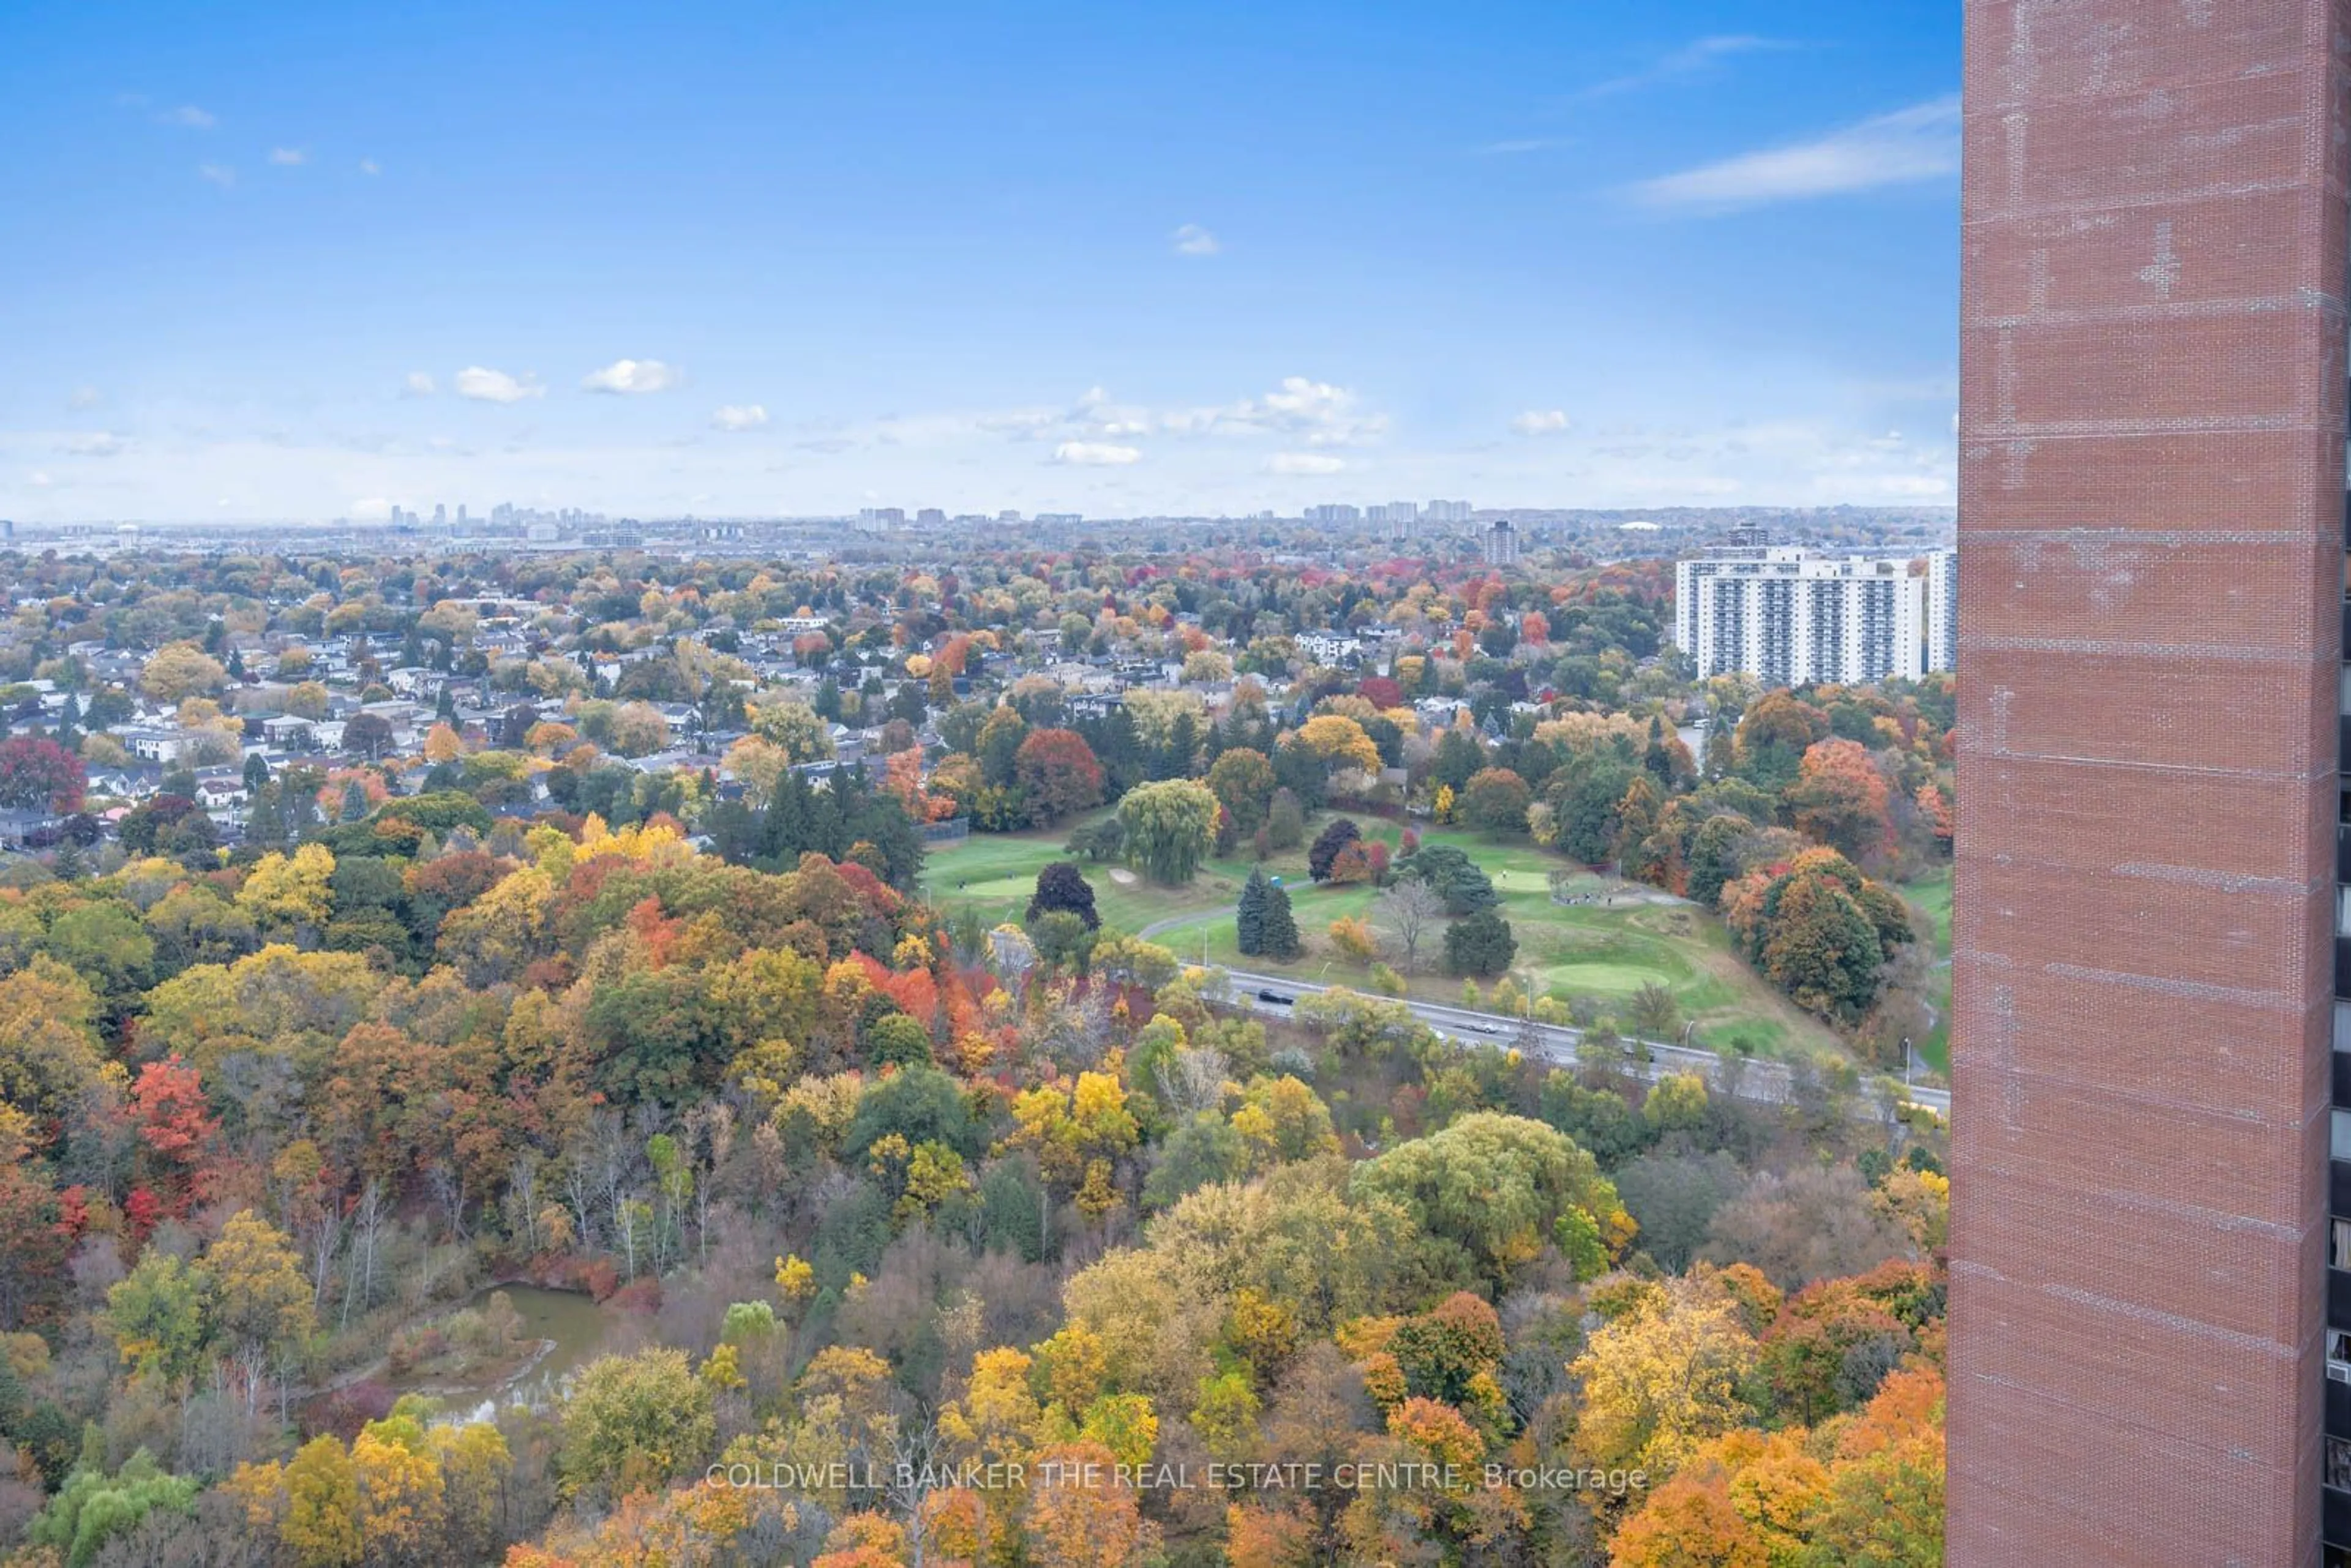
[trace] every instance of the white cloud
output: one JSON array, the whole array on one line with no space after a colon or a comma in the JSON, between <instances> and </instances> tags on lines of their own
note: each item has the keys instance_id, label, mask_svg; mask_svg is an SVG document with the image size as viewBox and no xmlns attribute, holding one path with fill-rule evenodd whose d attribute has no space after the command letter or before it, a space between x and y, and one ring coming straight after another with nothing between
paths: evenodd
<instances>
[{"instance_id":1,"label":"white cloud","mask_svg":"<svg viewBox=\"0 0 2351 1568\"><path fill-rule=\"evenodd\" d=\"M68 408L77 411L85 411L94 408L103 402L103 393L94 386L85 384L74 388L67 399Z\"/></svg>"},{"instance_id":2,"label":"white cloud","mask_svg":"<svg viewBox=\"0 0 2351 1568\"><path fill-rule=\"evenodd\" d=\"M303 150L288 148L277 148L272 150L268 156L269 162L275 166L288 167L299 166L308 162L308 155Z\"/></svg>"},{"instance_id":3,"label":"white cloud","mask_svg":"<svg viewBox=\"0 0 2351 1568\"><path fill-rule=\"evenodd\" d=\"M380 165L373 159L362 159L358 165L359 170L363 175L373 176L381 172Z\"/></svg>"},{"instance_id":4,"label":"white cloud","mask_svg":"<svg viewBox=\"0 0 2351 1568\"><path fill-rule=\"evenodd\" d=\"M1523 436L1537 436L1565 434L1570 428L1570 421L1562 410L1530 410L1518 414L1510 422L1512 432Z\"/></svg>"},{"instance_id":5,"label":"white cloud","mask_svg":"<svg viewBox=\"0 0 2351 1568\"><path fill-rule=\"evenodd\" d=\"M1698 75L1719 61L1744 54L1789 48L1791 44L1750 35L1719 35L1702 37L1657 59L1647 68L1591 86L1575 96L1588 99L1613 96Z\"/></svg>"},{"instance_id":6,"label":"white cloud","mask_svg":"<svg viewBox=\"0 0 2351 1568\"><path fill-rule=\"evenodd\" d=\"M45 471L34 470L29 475L28 483L35 488L48 488L54 486L56 482L52 476Z\"/></svg>"},{"instance_id":7,"label":"white cloud","mask_svg":"<svg viewBox=\"0 0 2351 1568\"><path fill-rule=\"evenodd\" d=\"M712 428L727 433L739 433L750 431L768 423L768 414L761 404L721 406L711 416Z\"/></svg>"},{"instance_id":8,"label":"white cloud","mask_svg":"<svg viewBox=\"0 0 2351 1568\"><path fill-rule=\"evenodd\" d=\"M232 167L221 164L206 163L199 166L197 172L200 178L225 189L234 187L236 183L235 172Z\"/></svg>"},{"instance_id":9,"label":"white cloud","mask_svg":"<svg viewBox=\"0 0 2351 1568\"><path fill-rule=\"evenodd\" d=\"M1078 466L1123 466L1139 463L1144 454L1134 446L1104 443L1071 441L1062 443L1056 447L1052 460L1061 465Z\"/></svg>"},{"instance_id":10,"label":"white cloud","mask_svg":"<svg viewBox=\"0 0 2351 1568\"><path fill-rule=\"evenodd\" d=\"M402 395L409 397L429 397L437 394L438 387L435 378L429 372L418 371L407 373L403 382Z\"/></svg>"},{"instance_id":11,"label":"white cloud","mask_svg":"<svg viewBox=\"0 0 2351 1568\"><path fill-rule=\"evenodd\" d=\"M622 359L588 375L582 382L583 390L614 394L638 394L662 392L679 384L683 374L675 369L658 361Z\"/></svg>"},{"instance_id":12,"label":"white cloud","mask_svg":"<svg viewBox=\"0 0 2351 1568\"><path fill-rule=\"evenodd\" d=\"M88 457L110 457L120 454L127 444L125 437L110 432L73 433L66 436L59 442L59 451L71 455Z\"/></svg>"},{"instance_id":13,"label":"white cloud","mask_svg":"<svg viewBox=\"0 0 2351 1568\"><path fill-rule=\"evenodd\" d=\"M1178 434L1270 434L1302 438L1309 445L1358 445L1385 433L1386 416L1361 412L1356 395L1350 390L1301 376L1286 377L1275 392L1222 407L1170 412L1160 416L1161 428Z\"/></svg>"},{"instance_id":14,"label":"white cloud","mask_svg":"<svg viewBox=\"0 0 2351 1568\"><path fill-rule=\"evenodd\" d=\"M526 378L519 380L505 372L476 366L464 369L455 377L454 387L459 395L472 400L510 404L528 399L544 396L544 387Z\"/></svg>"},{"instance_id":15,"label":"white cloud","mask_svg":"<svg viewBox=\"0 0 2351 1568\"><path fill-rule=\"evenodd\" d=\"M1170 237L1175 250L1179 255L1188 256L1210 256L1219 253L1221 246L1216 235L1205 227L1196 224L1185 224L1176 230Z\"/></svg>"},{"instance_id":16,"label":"white cloud","mask_svg":"<svg viewBox=\"0 0 2351 1568\"><path fill-rule=\"evenodd\" d=\"M1761 151L1643 183L1633 189L1637 199L1655 207L1725 211L1778 202L1851 193L1949 176L1959 172L1960 152L1960 99L1953 94L1844 128L1810 141Z\"/></svg>"},{"instance_id":17,"label":"white cloud","mask_svg":"<svg viewBox=\"0 0 2351 1568\"><path fill-rule=\"evenodd\" d=\"M216 116L194 105L183 105L159 114L157 118L160 122L193 130L211 130L218 124Z\"/></svg>"},{"instance_id":18,"label":"white cloud","mask_svg":"<svg viewBox=\"0 0 2351 1568\"><path fill-rule=\"evenodd\" d=\"M1343 460L1329 454L1282 452L1272 455L1264 465L1268 474L1288 476L1318 476L1334 475L1343 471L1346 465Z\"/></svg>"}]
</instances>

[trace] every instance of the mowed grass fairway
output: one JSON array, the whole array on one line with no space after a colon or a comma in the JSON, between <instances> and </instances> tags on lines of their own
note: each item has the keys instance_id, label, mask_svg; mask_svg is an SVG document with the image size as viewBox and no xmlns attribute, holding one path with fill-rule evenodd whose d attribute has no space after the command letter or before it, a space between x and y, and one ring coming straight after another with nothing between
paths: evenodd
<instances>
[{"instance_id":1,"label":"mowed grass fairway","mask_svg":"<svg viewBox=\"0 0 2351 1568\"><path fill-rule=\"evenodd\" d=\"M1844 1049L1836 1036L1771 988L1736 956L1719 918L1692 904L1582 869L1528 842L1492 842L1476 834L1422 826L1423 840L1458 846L1491 877L1517 939L1519 980L1561 1000L1591 996L1611 1009L1651 982L1668 989L1708 1046L1765 1055ZM1364 986L1367 967L1340 955L1327 935L1331 922L1343 916L1369 917L1376 893L1368 887L1316 886L1308 881L1303 847L1275 856L1264 869L1284 879L1305 951L1288 964L1238 955L1232 908L1253 865L1247 854L1208 862L1189 885L1169 889L1113 873L1113 866L1079 861L1106 925L1144 932L1187 960L1291 975L1304 980ZM1049 832L979 836L932 852L924 876L931 900L946 910L973 906L992 922L1020 920L1040 868L1065 856L1068 825ZM1423 1000L1458 1001L1461 981L1444 974L1441 925L1426 936L1409 990ZM1401 828L1394 822L1362 817L1365 836L1396 848ZM1562 868L1577 872L1564 891L1578 903L1554 902L1550 876ZM1309 840L1332 819L1326 812L1309 824Z\"/></svg>"},{"instance_id":2,"label":"mowed grass fairway","mask_svg":"<svg viewBox=\"0 0 2351 1568\"><path fill-rule=\"evenodd\" d=\"M1935 1027L1919 1047L1919 1052L1938 1072L1949 1073L1952 978L1951 961L1952 947L1951 923L1952 872L1947 867L1929 876L1902 885L1899 890L1915 908L1928 917L1934 929L1934 964L1927 988L1927 998L1935 1013Z\"/></svg>"},{"instance_id":3,"label":"mowed grass fairway","mask_svg":"<svg viewBox=\"0 0 2351 1568\"><path fill-rule=\"evenodd\" d=\"M924 883L931 901L945 911L974 906L993 924L1021 921L1040 869L1057 861L1074 860L1095 892L1097 911L1106 925L1133 933L1172 918L1224 909L1235 904L1254 863L1247 856L1207 861L1190 883L1178 887L1155 885L1113 862L1094 862L1069 855L1063 848L1077 821L1052 829L1002 835L974 834L960 843L935 848L925 858ZM1293 883L1306 882L1306 850L1302 847L1275 856L1264 869ZM1110 814L1102 810L1076 821L1090 822Z\"/></svg>"}]
</instances>

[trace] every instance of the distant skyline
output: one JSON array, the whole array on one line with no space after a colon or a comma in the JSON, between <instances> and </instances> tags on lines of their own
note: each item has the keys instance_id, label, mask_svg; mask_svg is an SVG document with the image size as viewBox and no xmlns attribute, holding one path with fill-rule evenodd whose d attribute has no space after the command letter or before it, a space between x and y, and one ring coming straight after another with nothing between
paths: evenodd
<instances>
[{"instance_id":1,"label":"distant skyline","mask_svg":"<svg viewBox=\"0 0 2351 1568\"><path fill-rule=\"evenodd\" d=\"M1949 504L1954 497L1959 16L1942 4L1336 5L845 4L329 7L81 5L35 0L0 26L0 516L29 521L381 518L394 505L577 507L615 514L826 515L877 506L1191 515L1455 495L1496 507Z\"/></svg>"}]
</instances>

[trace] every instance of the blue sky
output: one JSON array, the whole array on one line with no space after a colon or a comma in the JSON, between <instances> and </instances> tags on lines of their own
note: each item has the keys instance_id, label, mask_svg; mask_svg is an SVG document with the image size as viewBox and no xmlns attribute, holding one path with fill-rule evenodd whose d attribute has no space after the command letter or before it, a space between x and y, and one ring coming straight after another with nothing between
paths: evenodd
<instances>
[{"instance_id":1,"label":"blue sky","mask_svg":"<svg viewBox=\"0 0 2351 1568\"><path fill-rule=\"evenodd\" d=\"M306 520L503 500L643 514L823 514L874 505L1207 513L1435 496L1530 506L1949 501L1956 378L1958 8L1944 0L1596 4L1585 0L1115 4L770 0L767 5L170 5L16 0L0 26L0 517Z\"/></svg>"}]
</instances>

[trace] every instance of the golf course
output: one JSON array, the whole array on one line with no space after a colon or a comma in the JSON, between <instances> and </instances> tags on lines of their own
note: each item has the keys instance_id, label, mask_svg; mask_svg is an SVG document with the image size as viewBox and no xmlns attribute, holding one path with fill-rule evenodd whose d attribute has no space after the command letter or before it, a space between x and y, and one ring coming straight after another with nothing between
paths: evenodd
<instances>
[{"instance_id":1,"label":"golf course","mask_svg":"<svg viewBox=\"0 0 2351 1568\"><path fill-rule=\"evenodd\" d=\"M1759 1055L1844 1050L1834 1033L1777 994L1738 957L1714 914L1657 890L1591 872L1526 841L1496 841L1464 831L1423 826L1423 841L1457 845L1491 877L1519 946L1513 975L1538 996L1594 998L1604 1013L1615 1012L1647 983L1665 987L1707 1046ZM1331 923L1343 916L1371 917L1376 889L1311 883L1303 846L1276 854L1262 866L1289 890L1304 951L1288 963L1238 953L1234 906L1255 862L1246 853L1207 861L1190 883L1170 887L1148 883L1123 866L1076 860L1095 894L1098 914L1108 927L1147 935L1184 958L1334 984L1366 985L1369 966L1342 954L1327 935ZM975 836L932 852L924 874L928 896L944 910L975 909L992 923L1020 921L1040 868L1061 859L1071 825L1050 831ZM1462 982L1444 973L1441 933L1425 938L1409 991L1424 1000L1458 1000ZM1364 835L1396 851L1399 824L1359 816ZM1332 819L1326 811L1309 824L1309 840ZM1573 871L1554 897L1552 873Z\"/></svg>"},{"instance_id":2,"label":"golf course","mask_svg":"<svg viewBox=\"0 0 2351 1568\"><path fill-rule=\"evenodd\" d=\"M1948 865L1933 874L1901 885L1900 890L1912 906L1928 918L1934 929L1934 966L1927 990L1928 1000L1935 1011L1936 1025L1926 1040L1919 1043L1919 1056L1938 1071L1948 1074L1952 988L1951 956L1951 917L1952 873Z\"/></svg>"}]
</instances>

